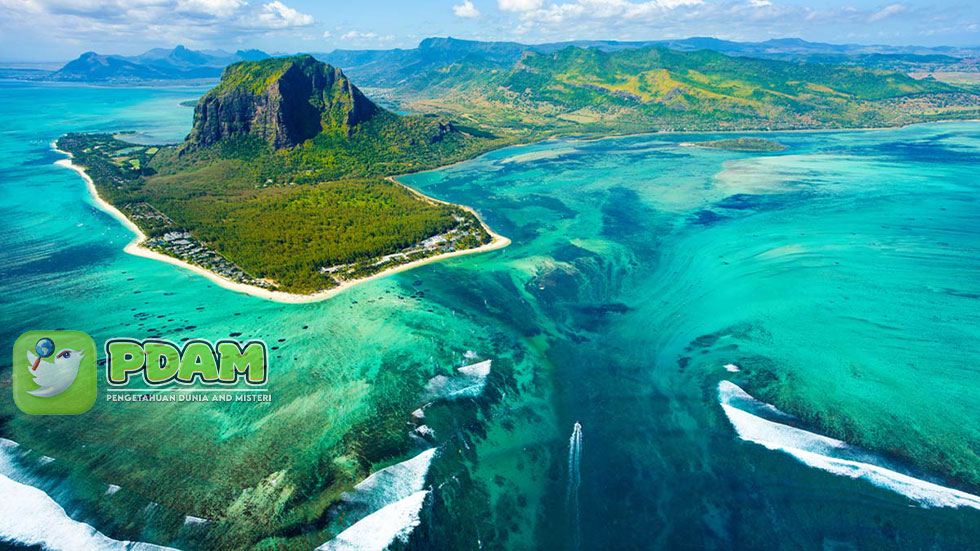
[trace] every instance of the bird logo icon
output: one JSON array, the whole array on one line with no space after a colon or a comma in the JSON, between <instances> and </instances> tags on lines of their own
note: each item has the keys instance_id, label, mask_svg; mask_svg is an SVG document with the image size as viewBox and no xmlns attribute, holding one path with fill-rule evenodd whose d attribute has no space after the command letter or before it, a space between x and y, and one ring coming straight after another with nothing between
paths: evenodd
<instances>
[{"instance_id":1,"label":"bird logo icon","mask_svg":"<svg viewBox=\"0 0 980 551\"><path fill-rule=\"evenodd\" d=\"M21 335L14 344L13 397L18 408L25 413L36 415L71 415L87 412L94 404L97 397L97 377L96 370L97 350L91 337L80 331L48 330L44 331L30 331Z\"/></svg>"},{"instance_id":2,"label":"bird logo icon","mask_svg":"<svg viewBox=\"0 0 980 551\"><path fill-rule=\"evenodd\" d=\"M53 362L42 361L42 358L29 351L27 353L27 359L32 368L32 379L40 388L27 393L39 397L51 397L59 395L68 389L76 379L81 361L84 357L84 351L80 350L63 349L57 353Z\"/></svg>"}]
</instances>

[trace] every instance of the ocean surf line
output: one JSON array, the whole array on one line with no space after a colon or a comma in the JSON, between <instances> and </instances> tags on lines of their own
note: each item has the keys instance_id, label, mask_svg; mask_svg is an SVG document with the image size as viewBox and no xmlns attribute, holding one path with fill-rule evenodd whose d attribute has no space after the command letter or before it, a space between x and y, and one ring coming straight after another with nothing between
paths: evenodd
<instances>
[{"instance_id":1,"label":"ocean surf line","mask_svg":"<svg viewBox=\"0 0 980 551\"><path fill-rule=\"evenodd\" d=\"M980 496L975 495L927 481L897 470L885 458L842 441L764 418L757 414L770 413L783 419L793 418L769 404L759 401L730 381L720 381L718 390L720 403L726 415L741 439L761 445L769 449L787 453L806 465L840 476L865 480L881 488L887 489L905 496L923 507L969 507L980 510Z\"/></svg>"}]
</instances>

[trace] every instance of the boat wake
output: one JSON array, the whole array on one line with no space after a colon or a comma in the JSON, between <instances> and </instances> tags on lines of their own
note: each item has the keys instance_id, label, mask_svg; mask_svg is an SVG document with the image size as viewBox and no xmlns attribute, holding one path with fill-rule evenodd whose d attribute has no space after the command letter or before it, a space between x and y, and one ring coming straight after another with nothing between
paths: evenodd
<instances>
[{"instance_id":1,"label":"boat wake","mask_svg":"<svg viewBox=\"0 0 980 551\"><path fill-rule=\"evenodd\" d=\"M907 497L924 507L968 507L980 509L980 497L915 477L878 454L851 445L843 441L811 432L774 420L789 421L795 419L771 405L758 400L730 381L722 381L719 385L719 401L726 415L741 439L789 454L808 466L846 477L865 480L879 487L887 489Z\"/></svg>"},{"instance_id":2,"label":"boat wake","mask_svg":"<svg viewBox=\"0 0 980 551\"><path fill-rule=\"evenodd\" d=\"M581 472L580 468L582 448L582 428L579 422L575 422L569 442L568 465L568 481L566 497L566 505L573 531L572 536L573 549L578 549L580 541L579 489L581 482Z\"/></svg>"}]
</instances>

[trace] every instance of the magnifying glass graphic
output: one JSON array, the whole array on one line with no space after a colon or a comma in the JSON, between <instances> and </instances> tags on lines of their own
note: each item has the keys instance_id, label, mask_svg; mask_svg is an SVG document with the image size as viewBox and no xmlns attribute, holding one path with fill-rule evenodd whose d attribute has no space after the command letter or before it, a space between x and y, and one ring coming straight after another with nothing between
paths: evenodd
<instances>
[{"instance_id":1,"label":"magnifying glass graphic","mask_svg":"<svg viewBox=\"0 0 980 551\"><path fill-rule=\"evenodd\" d=\"M55 349L53 341L49 338L43 338L38 340L35 347L37 357L31 369L32 371L36 370L42 358L50 357L54 353Z\"/></svg>"}]
</instances>

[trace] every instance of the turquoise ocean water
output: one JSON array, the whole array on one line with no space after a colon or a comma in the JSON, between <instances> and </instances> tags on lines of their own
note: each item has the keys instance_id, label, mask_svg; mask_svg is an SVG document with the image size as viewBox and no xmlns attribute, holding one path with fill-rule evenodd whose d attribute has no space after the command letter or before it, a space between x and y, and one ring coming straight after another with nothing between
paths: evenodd
<instances>
[{"instance_id":1,"label":"turquoise ocean water","mask_svg":"<svg viewBox=\"0 0 980 551\"><path fill-rule=\"evenodd\" d=\"M441 262L357 287L324 303L283 305L233 293L174 266L126 255L121 249L133 237L121 224L94 207L79 176L59 166L48 144L65 132L137 130L141 141L175 141L188 133L192 112L178 103L198 96L202 89L92 88L0 82L0 207L0 342L6 343L0 380L9 387L9 349L20 332L41 328L83 329L100 343L108 337L263 338L273 347L272 404L233 408L185 404L98 404L92 413L74 418L26 419L5 402L0 435L55 459L34 480L73 515L117 539L137 539L184 548L207 548L180 524L184 516L215 517L206 495L221 480L194 472L201 494L189 504L157 488L166 478L193 476L163 467L171 461L205 461L236 445L232 464L262 465L257 472L234 473L249 488L275 472L300 472L354 431L389 423L398 455L408 457L423 447L406 434L405 415L424 400L401 391L473 360L494 360L484 396L426 412L440 450L428 474L429 495L410 544L421 548L570 549L970 549L980 546L980 509L947 488L980 495L980 123L945 123L890 130L777 134L785 153L759 154L705 150L681 145L717 135L652 135L589 141L560 140L497 151L465 164L402 179L429 195L475 207L492 228L514 241L508 249ZM95 505L108 483L121 485L119 508ZM730 381L786 416L740 395L718 394L721 381ZM333 533L322 522L309 521L310 542ZM142 509L151 502L162 506L155 518Z\"/></svg>"}]
</instances>

